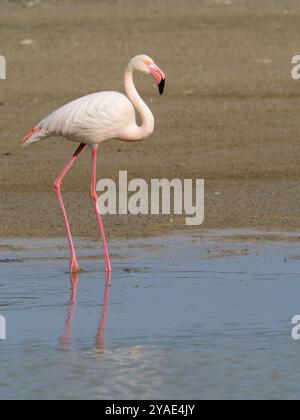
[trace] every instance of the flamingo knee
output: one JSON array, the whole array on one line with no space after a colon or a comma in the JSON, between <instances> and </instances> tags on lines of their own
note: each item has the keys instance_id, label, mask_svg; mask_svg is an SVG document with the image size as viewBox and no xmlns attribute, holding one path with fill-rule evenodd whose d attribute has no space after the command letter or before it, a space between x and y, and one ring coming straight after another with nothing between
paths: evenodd
<instances>
[{"instance_id":1,"label":"flamingo knee","mask_svg":"<svg viewBox=\"0 0 300 420\"><path fill-rule=\"evenodd\" d=\"M90 197L94 206L97 206L98 196L96 192L97 191L91 190L90 193Z\"/></svg>"},{"instance_id":2,"label":"flamingo knee","mask_svg":"<svg viewBox=\"0 0 300 420\"><path fill-rule=\"evenodd\" d=\"M53 184L53 189L56 194L61 192L61 180L58 179L57 178Z\"/></svg>"}]
</instances>

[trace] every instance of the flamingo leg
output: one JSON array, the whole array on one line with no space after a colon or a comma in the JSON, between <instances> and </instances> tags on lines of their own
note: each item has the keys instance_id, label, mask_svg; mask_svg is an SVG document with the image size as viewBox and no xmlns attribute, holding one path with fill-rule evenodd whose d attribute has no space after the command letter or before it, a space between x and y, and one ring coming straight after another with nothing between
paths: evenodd
<instances>
[{"instance_id":1,"label":"flamingo leg","mask_svg":"<svg viewBox=\"0 0 300 420\"><path fill-rule=\"evenodd\" d=\"M101 215L98 209L97 204L98 198L96 190L96 179L97 175L96 173L97 159L97 155L98 145L93 147L92 152L92 164L91 179L91 183L90 196L94 207L99 228L101 236L104 254L105 260L105 269L107 273L111 273L112 269L111 268L110 259L108 251L105 233L102 220Z\"/></svg>"},{"instance_id":2,"label":"flamingo leg","mask_svg":"<svg viewBox=\"0 0 300 420\"><path fill-rule=\"evenodd\" d=\"M72 237L70 227L62 197L61 192L61 185L65 177L69 171L79 155L82 152L86 145L82 143L75 152L65 166L62 171L58 176L55 181L53 187L59 203L67 233L70 251L70 273L77 273L80 271L75 251Z\"/></svg>"}]
</instances>

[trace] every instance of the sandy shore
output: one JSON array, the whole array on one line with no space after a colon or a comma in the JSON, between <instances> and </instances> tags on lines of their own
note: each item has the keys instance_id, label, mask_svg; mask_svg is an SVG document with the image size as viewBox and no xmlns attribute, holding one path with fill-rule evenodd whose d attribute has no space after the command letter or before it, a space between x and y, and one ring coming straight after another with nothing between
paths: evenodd
<instances>
[{"instance_id":1,"label":"sandy shore","mask_svg":"<svg viewBox=\"0 0 300 420\"><path fill-rule=\"evenodd\" d=\"M63 236L64 232L57 203L52 192L52 182L73 150L75 145L60 139L52 139L22 151L17 143L24 133L59 105L84 94L100 90L122 90L123 68L131 56L143 52L153 56L168 75L166 94L160 98L148 78L138 77L136 81L142 95L152 108L157 120L155 134L145 142L130 145L115 141L103 145L99 158L98 177L116 178L119 170L128 170L130 177L155 178L204 178L206 182L206 217L204 227L184 228L184 218L154 217L106 217L105 222L111 238L155 234L178 229L201 233L205 229L245 228L295 231L300 229L300 170L299 125L300 83L291 80L291 56L300 52L299 39L300 4L298 0L275 1L209 1L189 0L137 1L122 0L84 1L67 0L52 2L1 2L0 26L1 54L7 58L7 81L0 81L0 121L1 127L0 148L1 236ZM90 156L85 152L64 184L64 196L75 235L96 237L97 233L88 193Z\"/></svg>"}]
</instances>

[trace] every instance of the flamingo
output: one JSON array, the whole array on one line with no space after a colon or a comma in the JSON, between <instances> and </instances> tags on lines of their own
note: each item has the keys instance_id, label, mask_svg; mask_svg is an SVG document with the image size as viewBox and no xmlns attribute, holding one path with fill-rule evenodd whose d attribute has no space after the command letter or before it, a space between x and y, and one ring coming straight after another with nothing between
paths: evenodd
<instances>
[{"instance_id":1,"label":"flamingo","mask_svg":"<svg viewBox=\"0 0 300 420\"><path fill-rule=\"evenodd\" d=\"M59 136L76 143L80 144L56 179L53 186L61 211L66 230L70 252L70 273L76 273L80 271L70 227L61 192L62 182L81 152L88 146L92 149L90 197L95 211L102 241L105 261L105 271L109 273L112 271L105 233L101 215L97 207L96 178L97 152L99 144L112 139L131 142L141 141L151 135L154 130L154 116L149 108L142 99L136 89L133 80L133 75L136 70L145 74L152 75L159 88L159 93L163 94L165 83L165 74L149 56L143 54L132 58L125 69L124 84L126 94L112 91L107 91L90 94L73 101L59 108L44 119L35 127L27 133L21 141L22 146L26 147L41 140L54 136ZM136 111L142 119L140 127L136 121Z\"/></svg>"}]
</instances>

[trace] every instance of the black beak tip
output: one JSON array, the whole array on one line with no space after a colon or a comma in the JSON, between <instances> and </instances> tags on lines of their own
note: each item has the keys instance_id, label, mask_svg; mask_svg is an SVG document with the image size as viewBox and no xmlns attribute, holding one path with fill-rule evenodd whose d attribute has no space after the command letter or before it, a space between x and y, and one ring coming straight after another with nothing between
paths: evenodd
<instances>
[{"instance_id":1,"label":"black beak tip","mask_svg":"<svg viewBox=\"0 0 300 420\"><path fill-rule=\"evenodd\" d=\"M162 95L164 91L165 85L165 79L162 79L158 86L159 87L159 91L160 95Z\"/></svg>"}]
</instances>

